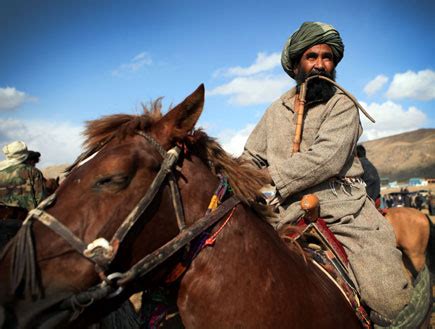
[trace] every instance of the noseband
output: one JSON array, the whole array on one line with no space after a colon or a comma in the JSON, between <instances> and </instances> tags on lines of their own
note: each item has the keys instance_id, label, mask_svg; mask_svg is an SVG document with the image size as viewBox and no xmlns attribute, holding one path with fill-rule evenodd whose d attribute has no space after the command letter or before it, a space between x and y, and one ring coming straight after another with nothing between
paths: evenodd
<instances>
[{"instance_id":1,"label":"noseband","mask_svg":"<svg viewBox=\"0 0 435 329\"><path fill-rule=\"evenodd\" d=\"M73 233L55 217L44 210L56 200L56 192L38 205L38 207L30 211L13 245L12 278L12 288L15 293L24 279L26 287L32 295L39 295L40 287L34 278L30 280L24 276L35 271L36 267L31 234L31 225L34 220L39 221L60 236L71 245L71 247L84 257L95 264L96 270L103 282L85 291L73 296L62 304L71 306L72 299L80 305L85 305L106 297L111 297L120 293L127 283L142 277L169 258L218 221L241 201L234 195L222 203L217 209L198 220L190 226L186 227L183 208L178 186L174 172L174 167L179 158L180 148L176 146L167 151L151 136L141 131L135 132L146 139L159 153L164 158L161 167L146 193L122 223L113 236L110 242L103 238L98 238L87 244ZM180 231L177 236L158 249L141 259L126 272L106 274L124 239L138 221L154 199L164 182L167 177L171 191L172 200L178 225ZM106 142L102 143L96 151L87 154L86 158L98 151L112 139L110 137ZM26 250L29 254L25 257L21 254ZM19 258L26 258L25 262L20 262Z\"/></svg>"}]
</instances>

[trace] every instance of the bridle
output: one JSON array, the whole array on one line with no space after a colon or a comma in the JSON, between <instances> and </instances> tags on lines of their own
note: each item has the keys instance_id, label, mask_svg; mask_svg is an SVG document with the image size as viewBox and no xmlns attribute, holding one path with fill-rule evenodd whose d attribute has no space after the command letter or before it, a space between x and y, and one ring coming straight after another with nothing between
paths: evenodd
<instances>
[{"instance_id":1,"label":"bridle","mask_svg":"<svg viewBox=\"0 0 435 329\"><path fill-rule=\"evenodd\" d=\"M40 296L41 288L36 277L28 278L23 277L35 272L36 267L33 242L31 235L31 226L34 221L40 222L67 241L74 250L93 263L102 281L97 285L88 290L72 296L61 303L61 308L71 308L75 310L78 306L87 306L95 301L120 294L127 284L144 276L177 252L217 222L241 201L235 196L231 197L224 201L217 209L201 218L190 226L186 228L184 213L174 169L180 155L180 148L176 146L167 151L151 136L142 131L136 131L137 134L143 137L156 149L163 159L160 169L145 194L121 224L109 242L103 238L98 238L87 244L73 233L55 217L45 210L56 198L56 192L38 205L38 207L30 211L22 226L13 245L13 259L11 268L12 290L15 292L24 280L27 290L34 296ZM154 199L167 178L168 179L175 213L179 230L179 234L160 248L142 258L128 270L122 273L117 272L106 274L126 236L133 228ZM80 156L72 167L80 161L91 156L104 147L113 138L109 138L84 156ZM27 257L23 257L23 252L27 252ZM27 260L19 262L20 257Z\"/></svg>"}]
</instances>

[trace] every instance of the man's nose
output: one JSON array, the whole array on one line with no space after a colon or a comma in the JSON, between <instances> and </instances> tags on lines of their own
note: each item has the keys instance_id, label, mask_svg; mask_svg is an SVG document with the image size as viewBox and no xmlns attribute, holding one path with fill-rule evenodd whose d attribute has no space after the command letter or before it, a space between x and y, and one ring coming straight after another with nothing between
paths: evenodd
<instances>
[{"instance_id":1,"label":"man's nose","mask_svg":"<svg viewBox=\"0 0 435 329\"><path fill-rule=\"evenodd\" d=\"M322 58L320 58L320 55L316 60L314 64L314 68L321 71L325 69L325 68Z\"/></svg>"}]
</instances>

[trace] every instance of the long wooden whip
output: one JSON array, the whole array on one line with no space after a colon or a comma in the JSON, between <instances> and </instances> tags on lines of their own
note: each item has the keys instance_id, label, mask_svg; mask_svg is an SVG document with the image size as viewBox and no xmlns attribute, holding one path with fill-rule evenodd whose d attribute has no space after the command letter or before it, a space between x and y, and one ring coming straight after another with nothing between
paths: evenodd
<instances>
[{"instance_id":1,"label":"long wooden whip","mask_svg":"<svg viewBox=\"0 0 435 329\"><path fill-rule=\"evenodd\" d=\"M292 150L293 154L298 152L300 151L300 147L302 134L303 120L306 100L305 101L306 91L306 87L307 81L306 81L302 83L300 87L300 91L297 97L298 97L298 101L296 110L297 112L297 118L296 129L293 144L293 148Z\"/></svg>"},{"instance_id":2,"label":"long wooden whip","mask_svg":"<svg viewBox=\"0 0 435 329\"><path fill-rule=\"evenodd\" d=\"M302 135L303 122L306 100L305 100L307 88L307 84L311 79L318 78L325 80L331 83L341 90L347 96L352 100L357 108L362 111L365 116L371 121L375 124L375 121L367 112L356 99L356 98L334 81L331 79L321 75L315 75L307 78L300 86L300 90L298 96L298 102L296 110L297 112L297 119L295 135L293 143L292 154L296 153L300 151L300 147Z\"/></svg>"}]
</instances>

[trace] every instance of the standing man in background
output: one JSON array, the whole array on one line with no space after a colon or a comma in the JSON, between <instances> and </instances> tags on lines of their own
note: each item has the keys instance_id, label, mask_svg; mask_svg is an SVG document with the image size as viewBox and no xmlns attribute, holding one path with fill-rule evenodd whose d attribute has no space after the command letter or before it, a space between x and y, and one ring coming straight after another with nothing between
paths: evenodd
<instances>
[{"instance_id":1,"label":"standing man in background","mask_svg":"<svg viewBox=\"0 0 435 329\"><path fill-rule=\"evenodd\" d=\"M19 229L29 210L36 208L39 203L46 197L46 194L43 175L35 166L36 162L39 161L40 152L28 151L26 144L20 141L16 141L4 146L3 151L7 159L0 162L0 250L4 247L9 240L16 234Z\"/></svg>"},{"instance_id":2,"label":"standing man in background","mask_svg":"<svg viewBox=\"0 0 435 329\"><path fill-rule=\"evenodd\" d=\"M34 209L46 196L43 174L34 165L34 163L28 163L28 159L30 152L37 154L40 152L29 151L25 143L21 141L16 141L2 147L7 160L0 161L0 205L11 207L20 207L29 210ZM33 157L31 160L34 161Z\"/></svg>"},{"instance_id":3,"label":"standing man in background","mask_svg":"<svg viewBox=\"0 0 435 329\"><path fill-rule=\"evenodd\" d=\"M379 208L380 202L380 178L377 170L370 160L366 156L366 150L363 145L359 144L357 147L357 155L360 161L364 171L362 178L366 185L367 195L374 201L377 208Z\"/></svg>"}]
</instances>

